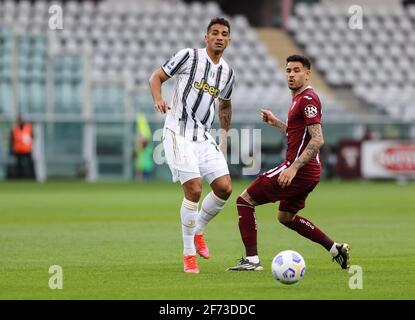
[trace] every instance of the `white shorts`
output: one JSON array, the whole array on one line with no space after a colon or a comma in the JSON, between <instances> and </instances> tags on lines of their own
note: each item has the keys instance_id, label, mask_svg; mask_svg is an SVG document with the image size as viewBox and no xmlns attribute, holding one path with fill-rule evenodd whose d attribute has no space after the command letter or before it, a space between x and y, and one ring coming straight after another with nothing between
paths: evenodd
<instances>
[{"instance_id":1,"label":"white shorts","mask_svg":"<svg viewBox=\"0 0 415 320\"><path fill-rule=\"evenodd\" d=\"M164 134L163 144L167 162L172 173L172 178L173 182L180 180L181 185L192 179L202 177L210 184L217 178L229 174L228 165L223 155L215 141L209 134L209 140L193 142L187 139L166 128Z\"/></svg>"}]
</instances>

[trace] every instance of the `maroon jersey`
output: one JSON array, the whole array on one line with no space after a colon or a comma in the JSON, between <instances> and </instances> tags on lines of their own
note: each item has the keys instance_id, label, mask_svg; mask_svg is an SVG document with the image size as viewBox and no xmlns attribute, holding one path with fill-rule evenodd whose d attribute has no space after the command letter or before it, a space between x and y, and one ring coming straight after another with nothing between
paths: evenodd
<instances>
[{"instance_id":1,"label":"maroon jersey","mask_svg":"<svg viewBox=\"0 0 415 320\"><path fill-rule=\"evenodd\" d=\"M308 131L307 126L312 124L321 123L322 119L321 103L319 98L312 88L309 86L294 98L288 113L287 128L287 133L288 147L286 152L285 163L289 166L299 157L310 141L311 137ZM321 166L318 153L314 158L310 159L308 163L298 170L296 177L298 178L317 181L320 179L321 170Z\"/></svg>"}]
</instances>

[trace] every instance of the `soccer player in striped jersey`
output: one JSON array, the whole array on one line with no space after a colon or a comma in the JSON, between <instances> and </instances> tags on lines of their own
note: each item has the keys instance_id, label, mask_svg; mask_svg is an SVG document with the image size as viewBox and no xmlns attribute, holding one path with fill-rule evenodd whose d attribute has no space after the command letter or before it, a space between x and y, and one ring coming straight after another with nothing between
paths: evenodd
<instances>
[{"instance_id":1,"label":"soccer player in striped jersey","mask_svg":"<svg viewBox=\"0 0 415 320\"><path fill-rule=\"evenodd\" d=\"M205 227L220 211L224 206L232 191L230 175L224 155L227 149L226 139L231 120L231 96L235 76L233 71L222 57L223 53L230 42L230 24L225 18L215 18L210 21L205 38L206 48L196 49L187 48L179 51L160 68L153 73L149 81L155 107L159 113L167 113L164 128L164 136L163 143L167 162L173 175L173 182L180 181L184 192L184 197L180 211L182 226L184 265L184 272L199 273L196 256L196 252L205 259L209 258L210 253L203 236ZM165 101L162 95L162 84L173 77L177 78L174 93L169 104ZM215 117L215 110L218 106L218 111L221 130L220 142L218 146L209 132ZM210 184L212 191L203 200L199 212L199 204L202 188L202 177Z\"/></svg>"},{"instance_id":2,"label":"soccer player in striped jersey","mask_svg":"<svg viewBox=\"0 0 415 320\"><path fill-rule=\"evenodd\" d=\"M300 55L292 55L287 58L286 71L288 86L292 94L292 103L289 109L287 124L280 120L269 110L261 110L262 120L269 125L274 126L283 134L287 136L288 144L285 161L274 168L258 176L250 185L237 199L237 207L239 218L239 228L246 252L246 258L242 258L239 264L227 269L231 271L251 270L256 271L263 270L258 256L257 243L257 227L255 215L255 206L273 202L280 201L277 217L282 224L310 240L320 244L332 255L333 259L340 264L341 268L346 269L349 265L349 245L336 243L314 224L304 217L297 215L298 211L304 208L307 196L316 186L320 180L321 166L319 159L319 150L324 142L322 128L322 115L320 99L309 84L311 73L311 64L308 58Z\"/></svg>"}]
</instances>

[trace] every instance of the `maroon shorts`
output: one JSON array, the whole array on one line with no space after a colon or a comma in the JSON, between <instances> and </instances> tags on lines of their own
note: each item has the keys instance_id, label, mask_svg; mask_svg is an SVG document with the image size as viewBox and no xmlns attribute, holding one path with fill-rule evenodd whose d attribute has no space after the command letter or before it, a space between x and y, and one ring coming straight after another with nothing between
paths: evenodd
<instances>
[{"instance_id":1,"label":"maroon shorts","mask_svg":"<svg viewBox=\"0 0 415 320\"><path fill-rule=\"evenodd\" d=\"M272 202L280 201L279 210L292 213L296 213L305 207L305 202L308 195L316 186L319 181L294 178L288 187L282 188L278 183L278 179L280 172L286 168L284 163L260 175L251 183L247 189L248 193L255 202L259 205Z\"/></svg>"}]
</instances>

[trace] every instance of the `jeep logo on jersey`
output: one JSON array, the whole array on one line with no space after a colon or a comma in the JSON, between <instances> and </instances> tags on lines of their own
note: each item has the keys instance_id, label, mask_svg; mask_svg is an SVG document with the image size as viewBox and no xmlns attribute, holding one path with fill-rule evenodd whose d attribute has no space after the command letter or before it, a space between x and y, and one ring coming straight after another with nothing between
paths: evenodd
<instances>
[{"instance_id":1,"label":"jeep logo on jersey","mask_svg":"<svg viewBox=\"0 0 415 320\"><path fill-rule=\"evenodd\" d=\"M313 118L317 116L317 107L316 107L312 105L309 105L305 107L304 112L307 118Z\"/></svg>"},{"instance_id":2,"label":"jeep logo on jersey","mask_svg":"<svg viewBox=\"0 0 415 320\"><path fill-rule=\"evenodd\" d=\"M203 90L203 91L208 93L214 97L215 98L217 98L219 95L219 89L209 85L209 84L205 82L205 79L203 79L199 82L194 82L194 87L198 90Z\"/></svg>"}]
</instances>

